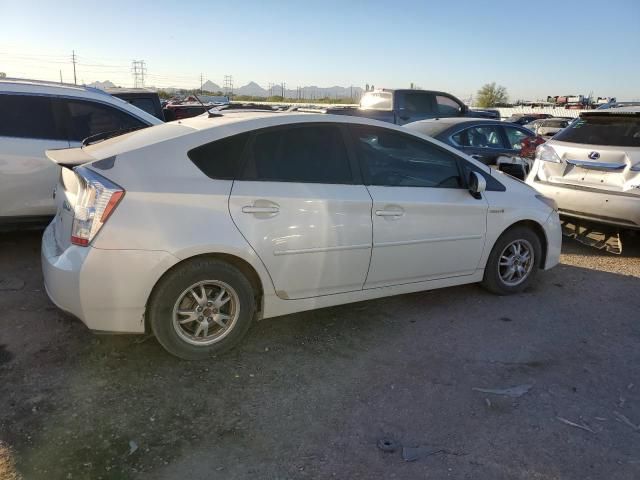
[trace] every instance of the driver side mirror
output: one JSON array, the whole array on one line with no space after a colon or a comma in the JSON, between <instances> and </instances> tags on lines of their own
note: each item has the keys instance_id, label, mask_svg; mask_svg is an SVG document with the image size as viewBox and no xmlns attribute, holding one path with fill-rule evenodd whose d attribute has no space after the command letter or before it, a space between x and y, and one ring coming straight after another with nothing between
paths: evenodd
<instances>
[{"instance_id":1,"label":"driver side mirror","mask_svg":"<svg viewBox=\"0 0 640 480\"><path fill-rule=\"evenodd\" d=\"M482 194L486 189L486 181L484 177L478 173L474 171L469 173L468 187L469 191L472 196L477 199L482 199Z\"/></svg>"}]
</instances>

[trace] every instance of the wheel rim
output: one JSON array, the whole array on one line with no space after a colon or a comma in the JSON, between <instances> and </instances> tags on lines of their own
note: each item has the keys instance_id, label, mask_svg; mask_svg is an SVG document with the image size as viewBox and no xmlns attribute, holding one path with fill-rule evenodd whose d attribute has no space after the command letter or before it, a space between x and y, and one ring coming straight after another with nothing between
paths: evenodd
<instances>
[{"instance_id":1,"label":"wheel rim","mask_svg":"<svg viewBox=\"0 0 640 480\"><path fill-rule=\"evenodd\" d=\"M524 239L520 239L512 242L505 247L500 256L498 269L500 278L503 283L509 286L515 286L520 284L526 280L531 272L535 261L535 255L531 243Z\"/></svg>"},{"instance_id":2,"label":"wheel rim","mask_svg":"<svg viewBox=\"0 0 640 480\"><path fill-rule=\"evenodd\" d=\"M226 283L216 280L205 280L192 285L181 293L174 305L173 312L173 326L180 338L191 345L202 346L210 345L223 339L231 332L237 321L240 309L239 297L234 289Z\"/></svg>"}]
</instances>

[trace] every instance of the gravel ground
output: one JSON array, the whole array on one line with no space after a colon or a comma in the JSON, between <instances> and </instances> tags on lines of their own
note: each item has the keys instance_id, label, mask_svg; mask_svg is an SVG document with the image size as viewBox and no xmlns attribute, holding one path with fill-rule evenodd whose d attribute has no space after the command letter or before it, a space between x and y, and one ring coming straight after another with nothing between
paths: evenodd
<instances>
[{"instance_id":1,"label":"gravel ground","mask_svg":"<svg viewBox=\"0 0 640 480\"><path fill-rule=\"evenodd\" d=\"M400 296L287 316L255 324L242 346L224 357L200 363L181 362L167 355L152 337L95 336L76 320L56 310L43 291L39 262L39 234L0 235L0 478L51 479L209 479L358 478L555 479L640 479L640 241L626 243L623 256L612 256L566 240L561 266L542 274L527 292L513 297L496 297L473 285ZM512 397L474 390L523 386ZM383 439L396 451L386 452L377 446Z\"/></svg>"}]
</instances>

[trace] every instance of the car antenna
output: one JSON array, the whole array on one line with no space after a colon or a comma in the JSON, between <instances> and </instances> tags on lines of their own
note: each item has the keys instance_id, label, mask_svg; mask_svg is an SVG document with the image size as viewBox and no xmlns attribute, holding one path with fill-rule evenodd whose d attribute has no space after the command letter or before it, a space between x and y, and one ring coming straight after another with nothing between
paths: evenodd
<instances>
[{"instance_id":1,"label":"car antenna","mask_svg":"<svg viewBox=\"0 0 640 480\"><path fill-rule=\"evenodd\" d=\"M193 95L196 99L201 105L205 110L206 111L208 112L209 109L206 108L204 104L199 98L195 92L194 91Z\"/></svg>"}]
</instances>

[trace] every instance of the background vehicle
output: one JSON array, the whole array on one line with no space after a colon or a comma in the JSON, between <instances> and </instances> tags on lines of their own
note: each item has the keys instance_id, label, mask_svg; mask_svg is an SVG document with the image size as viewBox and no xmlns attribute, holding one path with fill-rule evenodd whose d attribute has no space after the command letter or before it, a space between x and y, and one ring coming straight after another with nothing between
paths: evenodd
<instances>
[{"instance_id":1,"label":"background vehicle","mask_svg":"<svg viewBox=\"0 0 640 480\"><path fill-rule=\"evenodd\" d=\"M538 113L540 114L526 113L517 113L519 114L514 114L510 117L504 119L505 122L512 123L523 126L535 120L549 118L553 116L549 114Z\"/></svg>"},{"instance_id":2,"label":"background vehicle","mask_svg":"<svg viewBox=\"0 0 640 480\"><path fill-rule=\"evenodd\" d=\"M559 118L554 117L550 118L535 120L523 126L532 131L537 135L544 137L552 137L560 131L568 126L568 124L574 119L568 118Z\"/></svg>"},{"instance_id":3,"label":"background vehicle","mask_svg":"<svg viewBox=\"0 0 640 480\"><path fill-rule=\"evenodd\" d=\"M561 215L572 220L570 234L590 243L595 237L591 236L592 224L611 227L616 231L620 229L640 229L640 107L622 108L583 112L578 119L546 143L538 148L534 165L527 182L539 191L557 201ZM608 238L609 230L601 227L598 232ZM599 239L600 246L606 248L607 240ZM621 244L611 247L610 251L621 250Z\"/></svg>"},{"instance_id":4,"label":"background vehicle","mask_svg":"<svg viewBox=\"0 0 640 480\"><path fill-rule=\"evenodd\" d=\"M141 333L148 324L166 350L184 358L200 358L229 349L241 339L253 320L395 294L481 281L489 289L500 294L519 292L529 284L537 270L553 267L559 260L561 234L554 204L523 183L493 171L440 142L396 126L350 116L241 111L213 116L203 116L139 131L79 149L48 151L49 158L63 165L91 162L73 170L64 167L58 188L58 214L43 236L42 255L46 290L57 305L81 318L93 330Z\"/></svg>"},{"instance_id":5,"label":"background vehicle","mask_svg":"<svg viewBox=\"0 0 640 480\"><path fill-rule=\"evenodd\" d=\"M152 90L141 88L107 88L106 92L114 96L120 98L154 116L160 120L165 121L163 111L158 93Z\"/></svg>"},{"instance_id":6,"label":"background vehicle","mask_svg":"<svg viewBox=\"0 0 640 480\"><path fill-rule=\"evenodd\" d=\"M410 89L402 90L383 89L366 92L362 96L359 107L335 107L325 109L326 113L344 115L350 115L371 118L377 120L400 125L424 119L451 117L471 117L498 118L499 114L495 111L489 110L471 110L458 99L452 95L444 92Z\"/></svg>"},{"instance_id":7,"label":"background vehicle","mask_svg":"<svg viewBox=\"0 0 640 480\"><path fill-rule=\"evenodd\" d=\"M596 110L603 110L624 107L640 107L640 102L635 102L631 101L627 102L620 102L614 101L609 103L603 104L597 107Z\"/></svg>"},{"instance_id":8,"label":"background vehicle","mask_svg":"<svg viewBox=\"0 0 640 480\"><path fill-rule=\"evenodd\" d=\"M523 159L522 149L525 141L535 138L535 134L526 128L496 120L460 118L447 118L422 121L404 125L409 129L435 138L457 149L487 165L494 165L499 169L520 179L524 179L529 169L529 161Z\"/></svg>"},{"instance_id":9,"label":"background vehicle","mask_svg":"<svg viewBox=\"0 0 640 480\"><path fill-rule=\"evenodd\" d=\"M55 212L52 194L60 170L45 157L44 150L79 146L83 139L97 134L142 128L160 123L158 119L134 106L101 90L91 88L36 81L6 79L0 81L0 224L4 228L12 228L18 225L46 223Z\"/></svg>"}]
</instances>

